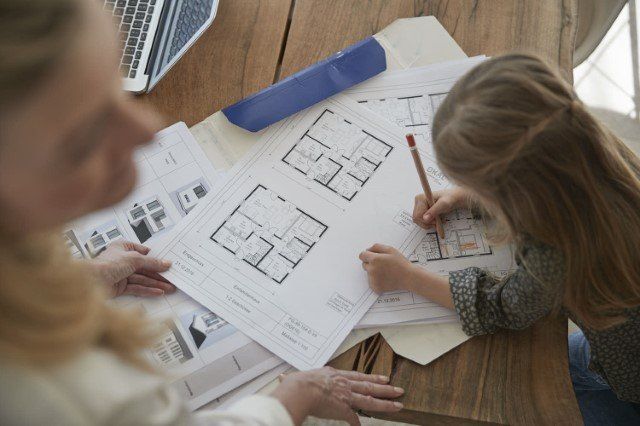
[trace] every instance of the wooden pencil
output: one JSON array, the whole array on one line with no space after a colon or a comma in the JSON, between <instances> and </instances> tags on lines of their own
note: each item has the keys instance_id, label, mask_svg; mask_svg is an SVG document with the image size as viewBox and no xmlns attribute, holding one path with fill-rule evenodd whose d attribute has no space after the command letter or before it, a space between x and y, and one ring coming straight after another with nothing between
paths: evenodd
<instances>
[{"instance_id":1,"label":"wooden pencil","mask_svg":"<svg viewBox=\"0 0 640 426\"><path fill-rule=\"evenodd\" d=\"M415 141L413 134L407 134L406 137L415 166L426 198L428 208L433 207L434 201L433 196L424 167L421 160ZM439 239L444 241L445 235L443 225L440 216L436 214L435 222L436 220L436 229Z\"/></svg>"}]
</instances>

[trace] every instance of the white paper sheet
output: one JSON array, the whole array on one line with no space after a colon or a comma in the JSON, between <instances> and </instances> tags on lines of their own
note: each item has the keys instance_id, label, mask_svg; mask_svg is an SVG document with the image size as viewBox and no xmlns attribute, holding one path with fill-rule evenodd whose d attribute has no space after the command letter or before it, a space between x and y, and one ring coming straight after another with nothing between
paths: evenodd
<instances>
[{"instance_id":1,"label":"white paper sheet","mask_svg":"<svg viewBox=\"0 0 640 426\"><path fill-rule=\"evenodd\" d=\"M94 258L112 241L123 239L148 244L159 238L187 215L216 181L218 174L206 158L202 150L193 138L184 123L177 123L157 134L153 142L136 152L136 165L138 173L138 183L130 196L118 205L75 221L65 234L69 248L76 257ZM225 393L282 363L279 359L226 322L182 293L155 298L119 297L112 302L123 307L141 306L152 322L163 325L164 335L147 354L149 361L175 378L173 385L193 409ZM137 217L129 213L139 207L143 210Z\"/></svg>"},{"instance_id":2,"label":"white paper sheet","mask_svg":"<svg viewBox=\"0 0 640 426\"><path fill-rule=\"evenodd\" d=\"M437 168L431 140L431 127L437 108L457 79L482 61L483 56L407 70L390 72L349 89L346 94L387 120L401 127L405 133L414 133L431 183L435 182L441 187L452 186ZM451 271L471 266L482 267L501 275L513 267L513 257L509 248L491 246L486 235L486 227L482 219L474 217L470 211L461 209L443 217L446 239L440 240L434 228L426 231L413 224L411 216L412 198L408 197L405 208L395 219L409 231L410 235L399 247L410 260L431 271L444 275ZM455 313L420 296L404 291L382 294L357 327L367 327L417 321L436 323L458 320Z\"/></svg>"},{"instance_id":3,"label":"white paper sheet","mask_svg":"<svg viewBox=\"0 0 640 426\"><path fill-rule=\"evenodd\" d=\"M215 188L162 247L154 247L153 255L174 260L174 267L165 275L170 281L292 365L302 370L322 366L376 298L369 288L357 254L377 240L398 247L414 230L398 219L410 199L420 188L404 137L397 127L380 125L380 118L349 98L338 96L317 105L273 126L253 150L229 172L229 179Z\"/></svg>"},{"instance_id":4,"label":"white paper sheet","mask_svg":"<svg viewBox=\"0 0 640 426\"><path fill-rule=\"evenodd\" d=\"M161 337L146 354L150 363L167 372L173 378L172 385L187 403L191 409L195 409L282 364L282 360L275 356L222 319L180 292L165 297L155 298L120 297L113 301L119 305L127 307L141 306L151 321L163 324L164 332Z\"/></svg>"},{"instance_id":5,"label":"white paper sheet","mask_svg":"<svg viewBox=\"0 0 640 426\"><path fill-rule=\"evenodd\" d=\"M276 385L279 383L279 376L284 373L289 372L294 370L291 366L283 362L281 365L265 373L229 392L201 407L202 410L225 409L245 397L256 393L272 383Z\"/></svg>"},{"instance_id":6,"label":"white paper sheet","mask_svg":"<svg viewBox=\"0 0 640 426\"><path fill-rule=\"evenodd\" d=\"M136 186L130 195L124 200L116 205L73 221L65 234L69 246L76 257L92 258L98 254L112 241L120 239L143 243L163 235L179 222L204 197L218 177L218 174L206 157L184 123L180 122L160 131L149 145L141 148L135 153L135 162L138 175Z\"/></svg>"}]
</instances>

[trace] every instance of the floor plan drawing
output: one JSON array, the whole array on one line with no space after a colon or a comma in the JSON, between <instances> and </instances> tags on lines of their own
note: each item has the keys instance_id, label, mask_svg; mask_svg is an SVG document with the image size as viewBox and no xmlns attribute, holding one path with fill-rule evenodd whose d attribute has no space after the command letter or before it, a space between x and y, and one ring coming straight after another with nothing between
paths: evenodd
<instances>
[{"instance_id":1,"label":"floor plan drawing","mask_svg":"<svg viewBox=\"0 0 640 426\"><path fill-rule=\"evenodd\" d=\"M319 117L285 156L282 161L314 181L324 186L349 201L353 199L391 152L393 148L330 110L325 109Z\"/></svg>"},{"instance_id":2,"label":"floor plan drawing","mask_svg":"<svg viewBox=\"0 0 640 426\"><path fill-rule=\"evenodd\" d=\"M435 118L435 114L444 100L446 99L447 93L435 93L429 95L429 99L433 116Z\"/></svg>"},{"instance_id":3,"label":"floor plan drawing","mask_svg":"<svg viewBox=\"0 0 640 426\"><path fill-rule=\"evenodd\" d=\"M431 121L431 103L429 103L425 96L419 95L406 97L368 100L360 101L363 105L402 127L412 127L428 125Z\"/></svg>"},{"instance_id":4,"label":"floor plan drawing","mask_svg":"<svg viewBox=\"0 0 640 426\"><path fill-rule=\"evenodd\" d=\"M413 262L423 264L432 261L473 256L492 255L492 250L487 240L484 222L481 218L477 218L467 209L458 209L443 217L443 225L445 232L445 239L441 240L434 229L423 235L409 259Z\"/></svg>"},{"instance_id":5,"label":"floor plan drawing","mask_svg":"<svg viewBox=\"0 0 640 426\"><path fill-rule=\"evenodd\" d=\"M312 217L264 186L258 185L211 236L211 239L276 282L281 284L320 239L328 227Z\"/></svg>"},{"instance_id":6,"label":"floor plan drawing","mask_svg":"<svg viewBox=\"0 0 640 426\"><path fill-rule=\"evenodd\" d=\"M431 136L431 129L435 113L444 99L445 99L448 93L436 93L401 97L390 97L382 99L376 99L360 100L359 103L397 125L414 134L419 149L434 157Z\"/></svg>"}]
</instances>

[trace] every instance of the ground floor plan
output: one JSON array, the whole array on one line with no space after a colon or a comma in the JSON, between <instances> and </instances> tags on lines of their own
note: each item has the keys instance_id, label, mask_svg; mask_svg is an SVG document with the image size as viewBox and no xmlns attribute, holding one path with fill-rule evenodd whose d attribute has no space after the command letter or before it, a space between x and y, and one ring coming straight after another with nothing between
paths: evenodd
<instances>
[{"instance_id":1,"label":"ground floor plan","mask_svg":"<svg viewBox=\"0 0 640 426\"><path fill-rule=\"evenodd\" d=\"M327 226L312 217L264 186L258 185L211 236L211 239L276 282L282 283L327 230Z\"/></svg>"}]
</instances>

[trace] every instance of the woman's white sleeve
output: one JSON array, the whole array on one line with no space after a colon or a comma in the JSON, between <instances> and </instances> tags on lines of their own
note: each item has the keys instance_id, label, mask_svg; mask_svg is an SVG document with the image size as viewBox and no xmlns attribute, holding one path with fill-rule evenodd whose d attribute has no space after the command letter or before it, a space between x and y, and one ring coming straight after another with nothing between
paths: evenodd
<instances>
[{"instance_id":1,"label":"woman's white sleeve","mask_svg":"<svg viewBox=\"0 0 640 426\"><path fill-rule=\"evenodd\" d=\"M252 396L244 398L225 410L206 410L194 412L194 424L198 426L214 425L227 426L293 426L292 420L288 412L282 404L276 399L270 396L258 395L252 395Z\"/></svg>"}]
</instances>

